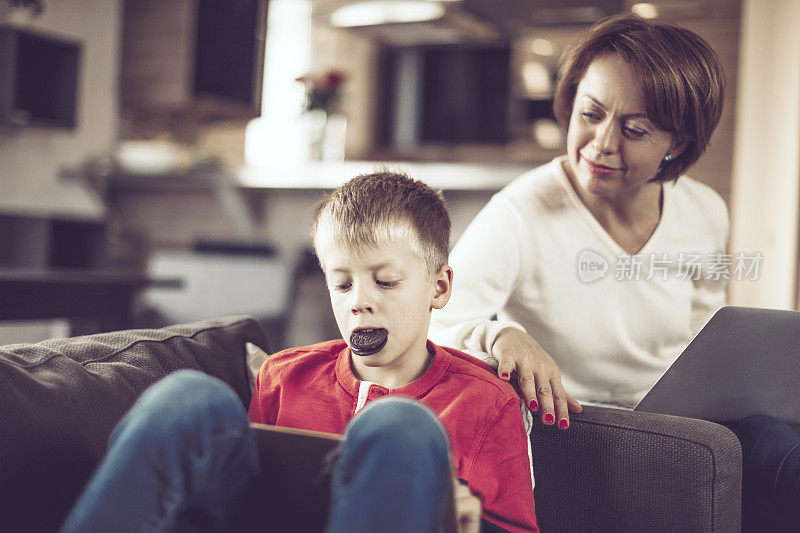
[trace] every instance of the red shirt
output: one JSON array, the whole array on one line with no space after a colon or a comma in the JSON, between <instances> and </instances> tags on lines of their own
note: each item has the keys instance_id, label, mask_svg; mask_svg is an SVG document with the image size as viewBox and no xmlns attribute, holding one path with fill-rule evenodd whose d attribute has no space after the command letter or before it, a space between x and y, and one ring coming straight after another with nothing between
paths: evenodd
<instances>
[{"instance_id":1,"label":"red shirt","mask_svg":"<svg viewBox=\"0 0 800 533\"><path fill-rule=\"evenodd\" d=\"M343 339L304 347L289 349L270 356L262 367L256 379L256 388L249 409L249 417L252 422L341 434L361 403L388 396L401 396L414 399L427 406L435 413L447 432L457 477L464 479L483 504L483 518L512 532L537 532L532 485L532 476L527 435L524 428L519 398L511 386L497 377L488 366L470 356L451 348L442 348L428 342L429 349L435 350L435 356L426 373L408 385L393 390L359 381L351 369L350 351ZM363 402L358 402L360 388Z\"/></svg>"}]
</instances>

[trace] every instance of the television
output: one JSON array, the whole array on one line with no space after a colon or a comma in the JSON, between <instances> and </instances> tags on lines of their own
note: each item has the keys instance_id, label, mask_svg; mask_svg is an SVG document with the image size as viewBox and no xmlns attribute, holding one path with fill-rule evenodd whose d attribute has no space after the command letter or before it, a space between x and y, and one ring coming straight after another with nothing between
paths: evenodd
<instances>
[{"instance_id":1,"label":"television","mask_svg":"<svg viewBox=\"0 0 800 533\"><path fill-rule=\"evenodd\" d=\"M379 114L378 139L384 146L473 143L478 144L504 144L509 138L508 112L510 93L510 47L508 43L486 44L462 44L383 48L379 60Z\"/></svg>"},{"instance_id":2,"label":"television","mask_svg":"<svg viewBox=\"0 0 800 533\"><path fill-rule=\"evenodd\" d=\"M71 129L76 127L76 114L81 46L77 41L42 34L11 26L0 26L0 125L57 127Z\"/></svg>"},{"instance_id":3,"label":"television","mask_svg":"<svg viewBox=\"0 0 800 533\"><path fill-rule=\"evenodd\" d=\"M199 0L197 4L196 46L194 68L194 93L197 98L210 98L243 106L252 110L255 117L260 113L264 56L263 54L268 0Z\"/></svg>"}]
</instances>

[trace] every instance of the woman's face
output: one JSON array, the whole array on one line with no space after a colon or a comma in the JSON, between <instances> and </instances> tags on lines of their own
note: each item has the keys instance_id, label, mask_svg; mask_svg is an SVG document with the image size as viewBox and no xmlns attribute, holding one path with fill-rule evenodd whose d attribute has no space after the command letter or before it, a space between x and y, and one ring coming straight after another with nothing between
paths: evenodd
<instances>
[{"instance_id":1,"label":"woman's face","mask_svg":"<svg viewBox=\"0 0 800 533\"><path fill-rule=\"evenodd\" d=\"M646 117L644 97L638 72L614 54L597 57L588 67L578 86L567 133L568 170L577 186L589 193L610 199L635 192L654 177L667 153L677 156L686 145L667 132L659 129Z\"/></svg>"}]
</instances>

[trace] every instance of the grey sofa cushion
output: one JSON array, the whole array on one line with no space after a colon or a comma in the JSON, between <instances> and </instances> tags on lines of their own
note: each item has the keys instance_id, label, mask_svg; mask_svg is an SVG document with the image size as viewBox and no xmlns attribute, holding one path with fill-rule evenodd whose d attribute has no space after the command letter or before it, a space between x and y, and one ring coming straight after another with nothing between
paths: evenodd
<instances>
[{"instance_id":1,"label":"grey sofa cushion","mask_svg":"<svg viewBox=\"0 0 800 533\"><path fill-rule=\"evenodd\" d=\"M251 342L269 351L267 336L258 322L248 317L231 317L152 330L132 330L0 347L0 459L0 529L7 531L51 531L57 528L104 454L111 431L145 388L170 372L186 368L201 370L229 383L245 404L249 403L250 396L245 365L245 342Z\"/></svg>"},{"instance_id":2,"label":"grey sofa cushion","mask_svg":"<svg viewBox=\"0 0 800 533\"><path fill-rule=\"evenodd\" d=\"M571 415L571 427L567 432L543 426L537 417L531 436L536 479L535 498L537 515L542 531L557 532L601 531L606 532L629 532L636 531L659 532L726 533L739 531L741 515L741 449L737 437L726 427L706 421L663 415L586 406L582 414Z\"/></svg>"}]
</instances>

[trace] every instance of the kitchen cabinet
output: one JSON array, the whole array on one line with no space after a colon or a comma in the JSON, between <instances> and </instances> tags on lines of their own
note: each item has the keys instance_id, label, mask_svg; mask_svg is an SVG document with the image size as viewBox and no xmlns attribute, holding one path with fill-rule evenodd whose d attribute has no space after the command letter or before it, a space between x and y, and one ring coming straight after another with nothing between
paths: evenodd
<instances>
[{"instance_id":1,"label":"kitchen cabinet","mask_svg":"<svg viewBox=\"0 0 800 533\"><path fill-rule=\"evenodd\" d=\"M123 36L120 87L122 108L145 113L181 112L205 118L229 119L254 117L260 115L260 106L268 0L128 0L124 2Z\"/></svg>"}]
</instances>

